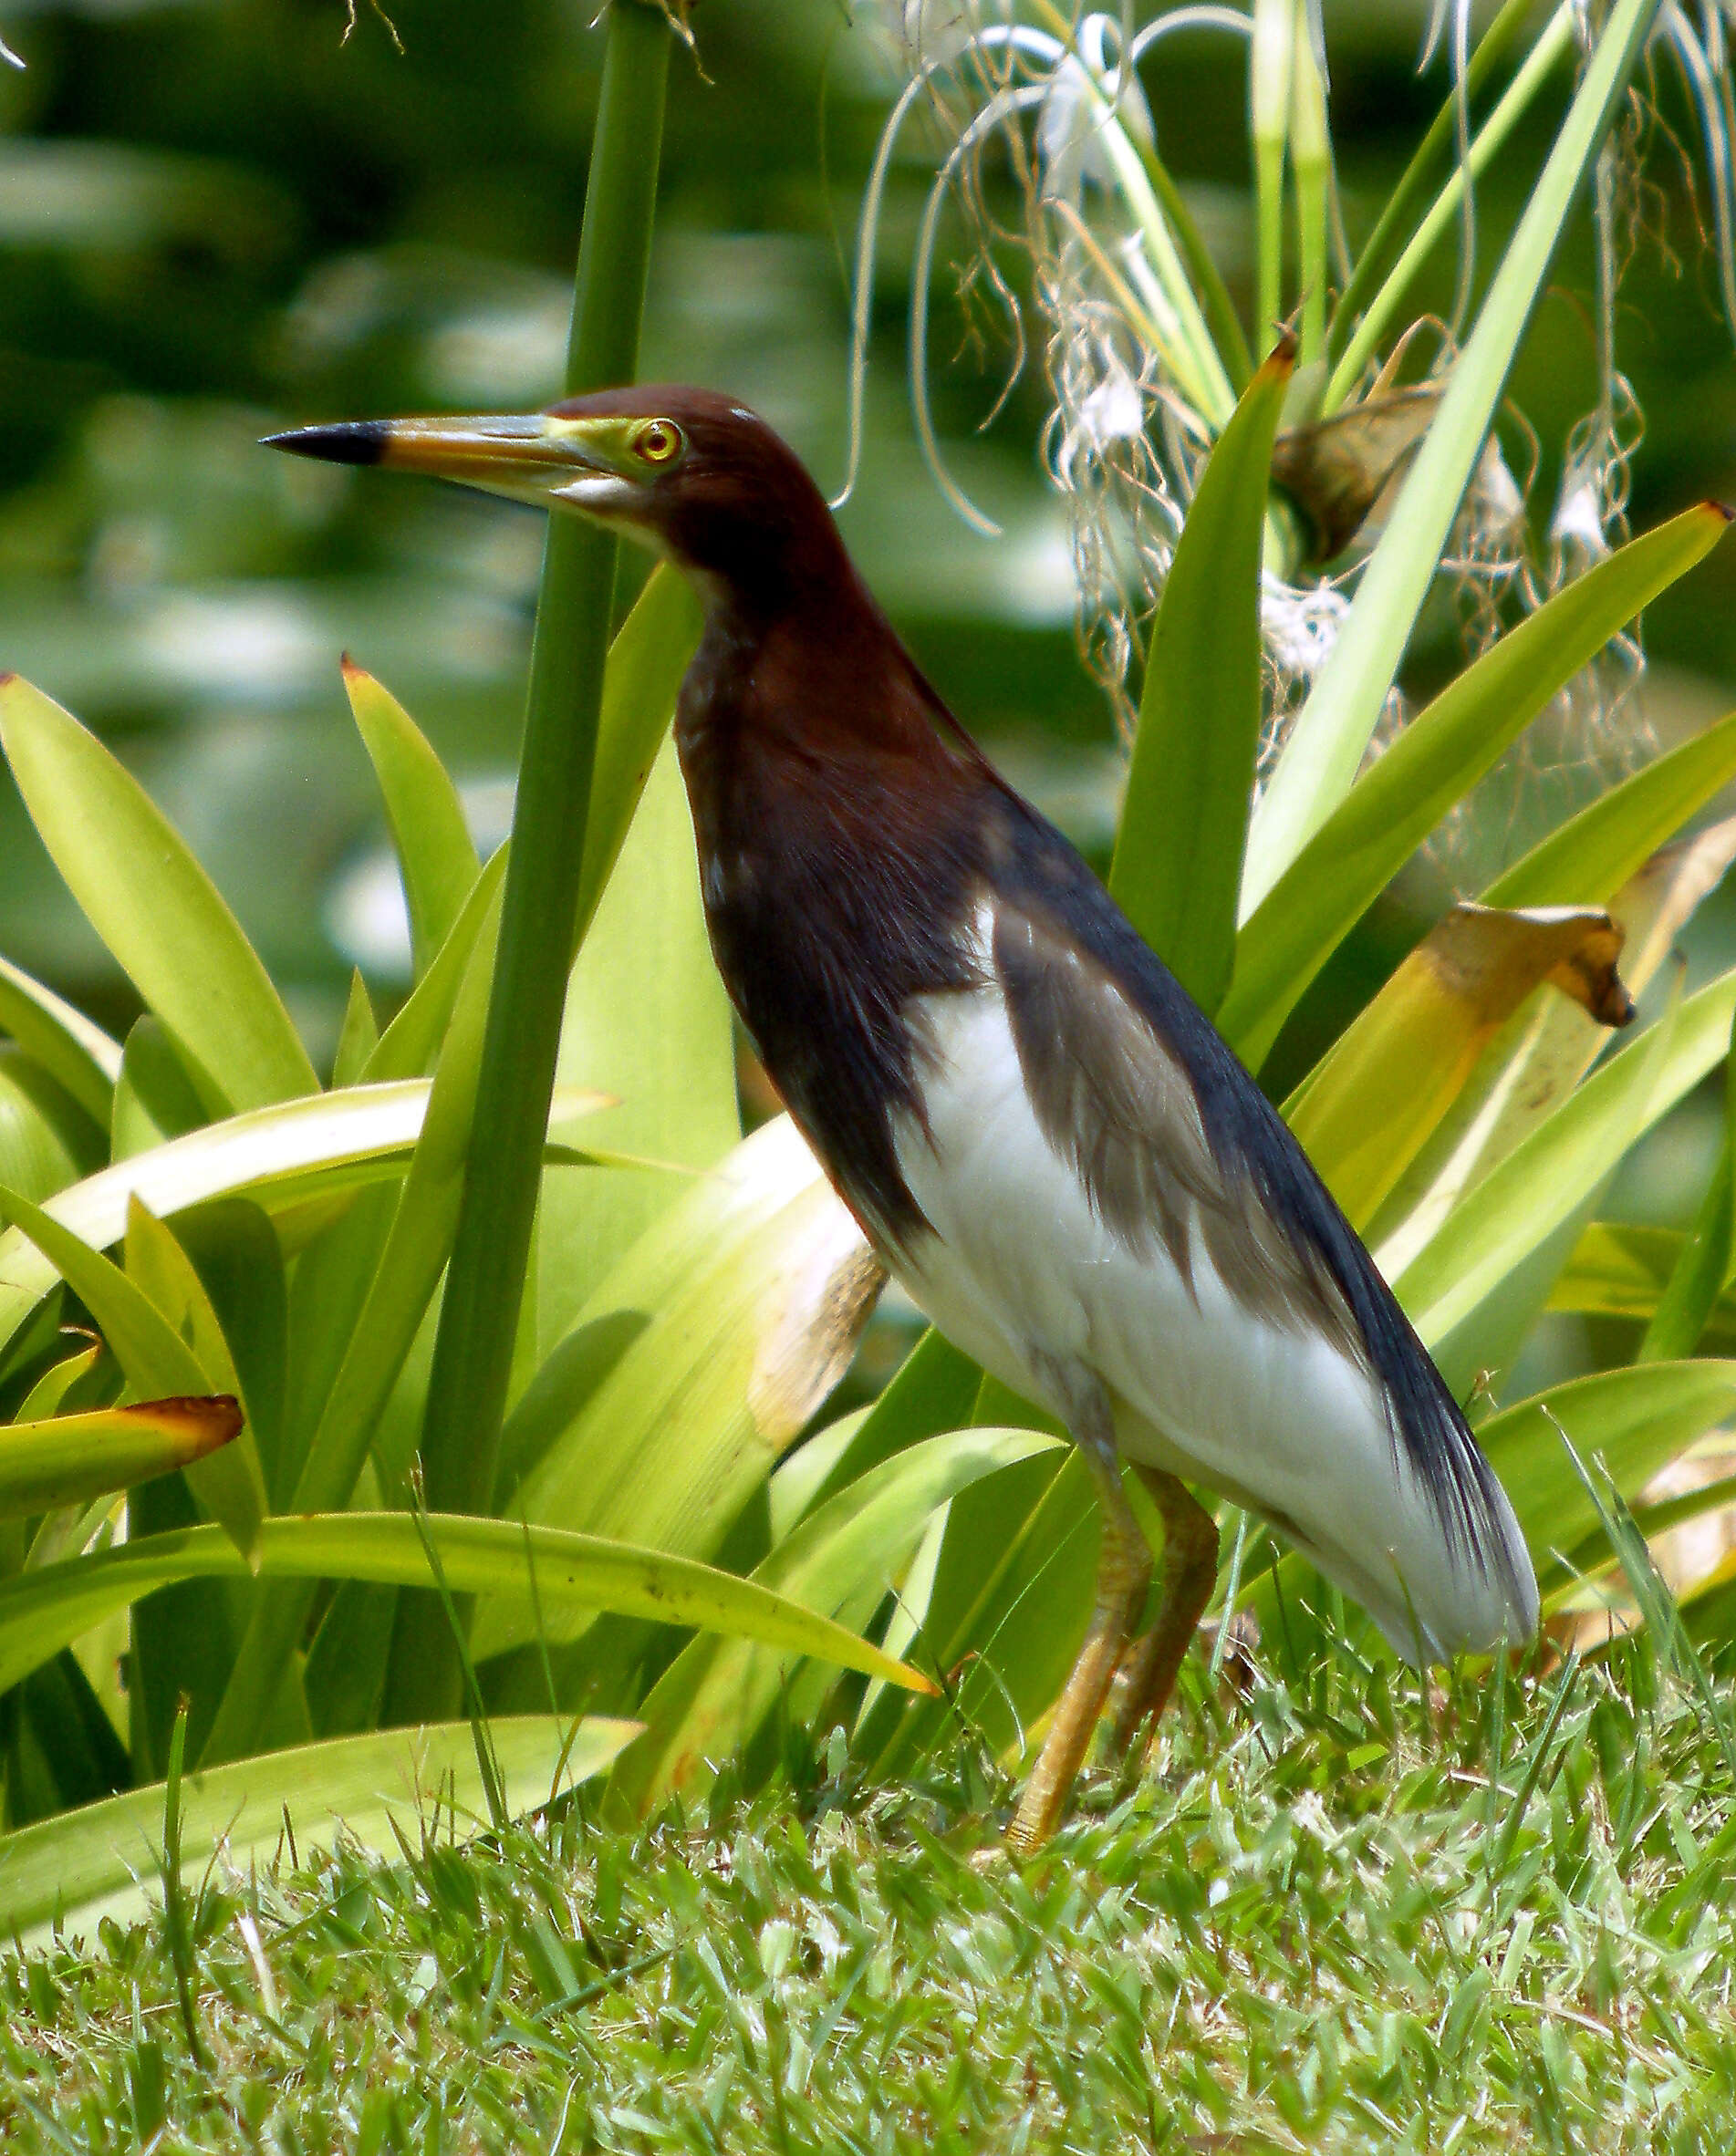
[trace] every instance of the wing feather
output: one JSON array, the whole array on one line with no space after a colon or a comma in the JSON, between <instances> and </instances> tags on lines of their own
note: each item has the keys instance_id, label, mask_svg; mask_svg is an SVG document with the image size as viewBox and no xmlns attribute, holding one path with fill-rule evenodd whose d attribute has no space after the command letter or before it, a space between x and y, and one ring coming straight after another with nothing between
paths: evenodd
<instances>
[{"instance_id":1,"label":"wing feather","mask_svg":"<svg viewBox=\"0 0 1736 2156\"><path fill-rule=\"evenodd\" d=\"M1502 1588L1514 1612L1534 1625L1537 1594L1530 1563L1503 1494L1437 1368L1342 1212L1257 1084L1066 841L1026 809L1014 857L1021 872L998 904L993 951L1026 1084L1046 1138L1076 1169L1105 1227L1129 1250L1160 1247L1190 1280L1190 1218L1219 1278L1249 1312L1284 1330L1320 1333L1378 1383L1396 1453L1429 1494L1450 1551Z\"/></svg>"}]
</instances>

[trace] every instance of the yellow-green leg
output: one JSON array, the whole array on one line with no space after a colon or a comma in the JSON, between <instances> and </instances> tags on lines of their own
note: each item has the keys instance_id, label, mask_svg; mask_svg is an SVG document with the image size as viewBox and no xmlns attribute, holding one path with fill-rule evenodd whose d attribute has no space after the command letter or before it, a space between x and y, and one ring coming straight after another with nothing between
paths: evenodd
<instances>
[{"instance_id":1,"label":"yellow-green leg","mask_svg":"<svg viewBox=\"0 0 1736 2156\"><path fill-rule=\"evenodd\" d=\"M1045 1741L1021 1799L1007 1838L1015 1850L1029 1854L1048 1840L1062 1815L1146 1598L1153 1567L1149 1546L1123 1492L1110 1412L1102 1388L1093 1381L1080 1386L1072 1423L1076 1439L1091 1472L1102 1516L1102 1541L1094 1612L1081 1650L1051 1720Z\"/></svg>"},{"instance_id":2,"label":"yellow-green leg","mask_svg":"<svg viewBox=\"0 0 1736 2156\"><path fill-rule=\"evenodd\" d=\"M1126 1753L1149 1726L1148 1742L1154 1742L1158 1725L1174 1687L1180 1665L1214 1586L1220 1543L1216 1523L1175 1476L1137 1463L1134 1468L1154 1500L1164 1524L1159 1604L1152 1624L1131 1646L1123 1665L1114 1734L1117 1748Z\"/></svg>"}]
</instances>

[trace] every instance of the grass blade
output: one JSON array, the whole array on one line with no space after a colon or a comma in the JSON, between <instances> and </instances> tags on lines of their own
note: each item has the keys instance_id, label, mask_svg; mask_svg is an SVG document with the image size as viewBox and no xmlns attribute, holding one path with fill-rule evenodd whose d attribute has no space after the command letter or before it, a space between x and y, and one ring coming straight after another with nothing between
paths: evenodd
<instances>
[{"instance_id":1,"label":"grass blade","mask_svg":"<svg viewBox=\"0 0 1736 2156\"><path fill-rule=\"evenodd\" d=\"M330 1847L340 1830L361 1847L396 1858L398 1823L426 1817L431 1799L475 1819L480 1798L468 1726L462 1723L414 1730L395 1730L306 1746L222 1768L183 1774L176 1814L186 1865L203 1867L219 1840L234 1866L268 1865L284 1850L286 1814L292 1819L296 1856ZM141 1900L139 1878L154 1868L149 1836L164 1819L166 1789L157 1784L0 1837L0 1926L9 1937L54 1923L94 1929L99 1914L135 1912ZM574 1787L605 1770L638 1729L635 1723L590 1719L578 1726L545 1715L500 1717L492 1725L509 1808L516 1815L548 1800L551 1768L562 1758L561 1784Z\"/></svg>"}]
</instances>

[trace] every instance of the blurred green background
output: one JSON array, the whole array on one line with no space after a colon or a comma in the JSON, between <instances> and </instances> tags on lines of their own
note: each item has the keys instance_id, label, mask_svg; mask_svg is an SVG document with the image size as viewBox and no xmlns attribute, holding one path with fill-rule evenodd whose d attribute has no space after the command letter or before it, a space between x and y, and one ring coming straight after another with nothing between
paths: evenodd
<instances>
[{"instance_id":1,"label":"blurred green background","mask_svg":"<svg viewBox=\"0 0 1736 2156\"><path fill-rule=\"evenodd\" d=\"M329 1053L352 961L390 1001L408 959L371 780L338 684L346 648L401 696L463 779L482 835L504 831L542 533L538 515L474 495L281 459L254 446L261 432L321 417L533 407L556 394L602 40L587 8L538 0L400 0L390 31L364 4L349 35L338 0L0 0L0 34L29 64L0 70L0 656L103 731L189 835L281 982L317 1057ZM820 0L707 0L694 11L700 58L675 57L643 372L727 388L764 409L832 487L844 472L848 254L866 171L898 80L884 16ZM1005 528L994 542L973 535L941 502L914 450L903 351L911 238L933 168L934 139L917 124L903 138L880 248L863 481L841 521L868 576L962 717L1076 839L1100 852L1112 831L1118 764L1108 709L1075 658L1066 520L1041 477L1042 344L990 430L1007 351L974 350L950 278L935 303L936 402L955 472ZM1680 160L1658 141L1641 249L1623 291L1622 348L1648 420L1633 476L1636 526L1708 493L1736 498L1736 368ZM1367 229L1445 86L1414 74L1426 0L1327 5L1341 172L1352 238ZM1246 313L1248 250L1244 48L1223 39L1177 38L1145 75L1165 158L1186 187ZM131 996L75 917L7 786L0 794L0 948L120 1027ZM1650 712L1667 740L1736 702L1736 548L1727 547L1650 618ZM1560 261L1512 391L1542 444L1533 513L1546 520L1566 429L1595 398L1591 250L1583 228ZM1327 1004L1388 964L1419 925L1400 895L1381 907L1294 1030L1282 1060L1295 1068ZM1622 1206L1658 1218L1690 1206L1702 1157L1703 1104L1658 1135ZM1481 198L1486 272L1561 109L1557 94L1504 158ZM1412 665L1420 686L1453 663L1450 611L1440 606ZM1678 83L1658 69L1659 107L1688 144L1697 138ZM1449 304L1453 264L1442 254L1417 307ZM1696 930L1711 949L1736 943L1728 905Z\"/></svg>"}]
</instances>

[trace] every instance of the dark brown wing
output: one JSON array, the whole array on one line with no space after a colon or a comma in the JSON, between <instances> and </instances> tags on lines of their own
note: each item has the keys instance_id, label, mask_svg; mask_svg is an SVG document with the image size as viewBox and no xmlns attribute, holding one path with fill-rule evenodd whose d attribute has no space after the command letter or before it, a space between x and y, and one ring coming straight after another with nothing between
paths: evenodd
<instances>
[{"instance_id":1,"label":"dark brown wing","mask_svg":"<svg viewBox=\"0 0 1736 2156\"><path fill-rule=\"evenodd\" d=\"M1140 938L1073 847L1024 804L1009 794L1006 858L999 875L995 959L1026 1083L1049 1141L1076 1165L1107 1228L1135 1249L1159 1243L1185 1273L1190 1218L1222 1280L1249 1311L1288 1329L1318 1328L1374 1375L1384 1395L1394 1444L1432 1497L1450 1546L1511 1586L1515 1609L1532 1598L1500 1521L1499 1488L1444 1381L1362 1245L1281 1118L1208 1020Z\"/></svg>"}]
</instances>

